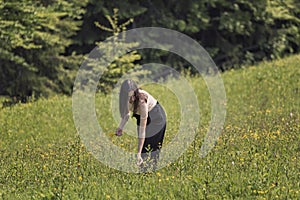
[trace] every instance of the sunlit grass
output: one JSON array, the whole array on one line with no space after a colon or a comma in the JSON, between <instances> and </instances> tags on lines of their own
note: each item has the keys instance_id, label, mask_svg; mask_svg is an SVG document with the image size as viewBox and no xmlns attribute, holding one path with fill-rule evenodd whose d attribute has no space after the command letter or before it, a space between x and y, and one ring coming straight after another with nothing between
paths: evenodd
<instances>
[{"instance_id":1,"label":"sunlit grass","mask_svg":"<svg viewBox=\"0 0 300 200\"><path fill-rule=\"evenodd\" d=\"M277 199L300 199L300 165L299 161L300 151L299 117L300 99L299 91L300 65L300 57L298 55L268 63L262 63L257 67L251 67L222 74L227 98L227 116L222 134L213 150L204 158L199 158L199 151L210 120L210 103L209 94L202 79L188 79L194 88L198 99L201 116L201 122L197 130L196 138L184 154L174 163L158 171L147 174L130 174L111 169L95 159L91 153L87 152L78 135L73 122L71 98L62 96L49 99L42 99L35 102L0 109L0 169L0 195L4 199L126 199ZM98 120L104 132L113 143L129 151L136 151L136 141L134 137L128 134L118 138L112 135L117 125L111 113L111 96L97 95L95 101ZM157 97L167 112L168 118L168 128L166 134L166 145L177 131L180 120L180 108L177 97L168 88L158 85L148 85L144 87Z\"/></svg>"}]
</instances>

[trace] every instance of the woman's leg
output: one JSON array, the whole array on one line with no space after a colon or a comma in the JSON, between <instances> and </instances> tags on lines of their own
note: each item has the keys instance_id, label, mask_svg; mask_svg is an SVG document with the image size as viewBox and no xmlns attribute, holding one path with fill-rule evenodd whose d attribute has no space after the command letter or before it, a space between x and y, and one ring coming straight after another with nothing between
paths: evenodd
<instances>
[{"instance_id":1,"label":"woman's leg","mask_svg":"<svg viewBox=\"0 0 300 200\"><path fill-rule=\"evenodd\" d=\"M166 128L166 124L165 124L158 133L151 137L145 139L144 145L142 153L142 157L144 161L144 163L142 167L142 171L152 171L157 169L158 160L159 160L160 149L162 148L164 136Z\"/></svg>"},{"instance_id":2,"label":"woman's leg","mask_svg":"<svg viewBox=\"0 0 300 200\"><path fill-rule=\"evenodd\" d=\"M166 117L165 112L162 107L158 104L149 112L149 115L151 119L151 123L147 125L146 130L146 136L142 151L142 157L144 161L144 162L141 166L141 171L143 172L155 170L157 169L157 165L159 158L160 150L162 146L166 129Z\"/></svg>"}]
</instances>

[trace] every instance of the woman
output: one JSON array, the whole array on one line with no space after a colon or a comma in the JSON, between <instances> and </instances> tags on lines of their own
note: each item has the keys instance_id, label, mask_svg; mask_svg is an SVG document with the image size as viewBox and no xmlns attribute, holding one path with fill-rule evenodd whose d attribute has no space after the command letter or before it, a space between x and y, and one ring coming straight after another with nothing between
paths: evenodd
<instances>
[{"instance_id":1,"label":"woman","mask_svg":"<svg viewBox=\"0 0 300 200\"><path fill-rule=\"evenodd\" d=\"M126 80L122 83L120 91L119 104L120 114L122 119L116 131L116 136L121 136L123 129L129 118L131 112L132 112L137 121L138 143L137 154L137 164L141 166L144 171L153 164L154 170L156 167L157 161L159 157L159 152L162 145L166 128L166 117L165 112L158 102L154 97L144 90L138 88L137 84L132 80Z\"/></svg>"}]
</instances>

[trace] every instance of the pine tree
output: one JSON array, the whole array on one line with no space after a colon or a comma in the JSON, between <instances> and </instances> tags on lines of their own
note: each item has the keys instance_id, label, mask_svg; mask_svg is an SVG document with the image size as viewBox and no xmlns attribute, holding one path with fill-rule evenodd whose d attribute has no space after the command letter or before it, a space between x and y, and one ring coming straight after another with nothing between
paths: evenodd
<instances>
[{"instance_id":1,"label":"pine tree","mask_svg":"<svg viewBox=\"0 0 300 200\"><path fill-rule=\"evenodd\" d=\"M107 19L111 27L107 27L95 21L95 25L102 30L110 33L114 36L120 35L122 39L117 39L117 37L113 37L113 40L107 42L106 40L107 45L114 47L110 49L103 49L101 42L95 42L101 52L104 54L101 59L105 59L105 56L110 56L114 54L118 54L118 52L122 52L129 51L129 53L125 54L120 57L115 59L114 62L107 66L103 66L106 70L101 77L99 82L98 89L102 92L107 93L113 89L113 87L117 82L119 78L127 72L132 69L138 68L140 66L135 62L141 59L140 53L139 55L137 51L131 51L130 49L138 46L138 43L130 43L126 42L126 36L125 32L128 25L133 22L132 18L123 23L119 24L118 12L118 8L114 8L112 16L106 15L106 19Z\"/></svg>"},{"instance_id":2,"label":"pine tree","mask_svg":"<svg viewBox=\"0 0 300 200\"><path fill-rule=\"evenodd\" d=\"M78 56L68 56L64 55L66 47L72 44L71 36L74 35L81 25L81 18L84 12L84 7L87 1L85 0L78 0L70 2L65 0L55 0L51 1L35 0L1 0L0 7L0 82L0 95L7 95L25 101L30 96L47 96L58 92L70 94L75 73L73 71L79 64Z\"/></svg>"}]
</instances>

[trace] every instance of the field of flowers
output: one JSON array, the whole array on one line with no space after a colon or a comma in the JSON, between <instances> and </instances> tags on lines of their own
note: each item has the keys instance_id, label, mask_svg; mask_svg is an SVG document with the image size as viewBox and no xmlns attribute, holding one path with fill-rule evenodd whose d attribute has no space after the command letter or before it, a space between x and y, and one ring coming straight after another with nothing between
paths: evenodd
<instances>
[{"instance_id":1,"label":"field of flowers","mask_svg":"<svg viewBox=\"0 0 300 200\"><path fill-rule=\"evenodd\" d=\"M195 89L198 98L201 115L201 123L196 129L196 137L185 153L173 163L155 172L143 174L127 173L110 168L97 160L85 147L74 126L72 111L72 98L63 96L55 97L47 100L42 99L32 103L18 105L11 107L0 108L0 198L5 199L300 199L300 83L300 54L276 61L262 63L258 66L248 67L244 69L231 71L222 74L227 98L227 114L223 132L212 151L204 158L199 158L199 151L208 127L210 119L210 97L202 78L188 78ZM112 136L117 125L112 116L110 108L111 100L109 96L97 95L96 100L96 110L99 122L103 130L112 143L128 150L134 150L137 142L129 135L118 137ZM175 95L165 87L148 85L146 87L160 102L166 109L168 121L165 143L166 146L177 132L180 119L180 106Z\"/></svg>"}]
</instances>

